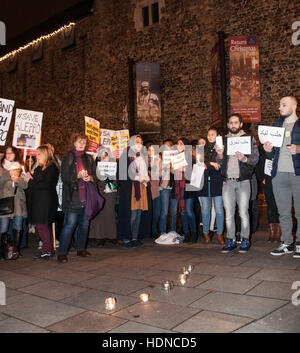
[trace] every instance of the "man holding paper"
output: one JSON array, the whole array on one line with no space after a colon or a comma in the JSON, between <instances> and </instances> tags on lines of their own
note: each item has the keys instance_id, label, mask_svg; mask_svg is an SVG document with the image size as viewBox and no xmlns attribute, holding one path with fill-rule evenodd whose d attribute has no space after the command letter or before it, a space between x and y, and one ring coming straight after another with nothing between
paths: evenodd
<instances>
[{"instance_id":1,"label":"man holding paper","mask_svg":"<svg viewBox=\"0 0 300 353\"><path fill-rule=\"evenodd\" d=\"M250 181L253 171L253 167L258 163L259 157L258 149L254 138L246 135L242 128L243 127L242 116L238 114L232 114L228 120L227 127L229 131L224 140L224 144L223 148L215 147L217 154L217 161L221 166L221 173L223 177L223 189L222 193L224 206L226 214L227 242L223 248L221 253L228 253L237 249L235 231L235 216L236 202L239 207L239 213L241 220L241 236L242 240L239 252L244 253L250 249L250 243L249 239L250 229L249 214L248 210L251 191L250 188ZM240 150L236 150L233 155L231 150L238 148L235 146L240 146ZM245 151L242 154L241 150Z\"/></svg>"},{"instance_id":2,"label":"man holding paper","mask_svg":"<svg viewBox=\"0 0 300 353\"><path fill-rule=\"evenodd\" d=\"M286 96L281 99L279 109L280 113L280 117L273 126L285 128L285 132L282 147L274 147L270 141L264 142L264 148L269 158L273 159L272 172L271 172L274 196L278 208L280 224L282 231L282 235L281 239L282 243L278 248L271 252L271 255L278 256L294 252L293 258L300 258L300 167L300 114L296 114L297 102L296 97L290 96ZM292 202L292 198L294 201L295 216L297 220L297 225L296 242L295 249L293 244L292 227L293 227L291 210Z\"/></svg>"}]
</instances>

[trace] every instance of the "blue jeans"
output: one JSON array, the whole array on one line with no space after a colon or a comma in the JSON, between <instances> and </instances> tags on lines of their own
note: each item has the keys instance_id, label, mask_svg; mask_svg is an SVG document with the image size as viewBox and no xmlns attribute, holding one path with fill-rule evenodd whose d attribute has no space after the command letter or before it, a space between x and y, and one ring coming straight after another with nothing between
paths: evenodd
<instances>
[{"instance_id":1,"label":"blue jeans","mask_svg":"<svg viewBox=\"0 0 300 353\"><path fill-rule=\"evenodd\" d=\"M164 190L160 190L161 209L160 218L160 233L166 233L167 231L167 218L169 207L171 196L171 189L162 189ZM176 226L176 219L175 221L175 228Z\"/></svg>"},{"instance_id":2,"label":"blue jeans","mask_svg":"<svg viewBox=\"0 0 300 353\"><path fill-rule=\"evenodd\" d=\"M202 197L204 196L199 197L199 201L201 206L202 219L203 225L203 233L208 235L209 231L210 216L211 208L210 183L211 182L208 182L208 197ZM216 214L217 234L222 234L224 229L224 216L223 201L222 196L214 196L213 199L214 206Z\"/></svg>"},{"instance_id":3,"label":"blue jeans","mask_svg":"<svg viewBox=\"0 0 300 353\"><path fill-rule=\"evenodd\" d=\"M88 233L89 221L85 215L85 208L83 208L80 213L65 213L64 222L63 228L60 235L60 244L58 252L59 255L65 255L67 254L71 239L74 231L78 224L78 228L77 251L85 250Z\"/></svg>"},{"instance_id":4,"label":"blue jeans","mask_svg":"<svg viewBox=\"0 0 300 353\"><path fill-rule=\"evenodd\" d=\"M161 210L161 198L160 196L152 200L152 235L156 235L157 233L157 226L158 220L160 216Z\"/></svg>"},{"instance_id":5,"label":"blue jeans","mask_svg":"<svg viewBox=\"0 0 300 353\"><path fill-rule=\"evenodd\" d=\"M189 231L189 226L191 231L192 232L196 232L196 222L194 210L194 204L195 200L194 198L190 198L185 200L186 211L185 213L181 213L181 219L183 232L186 233ZM176 232L176 221L177 211L178 201L175 199L171 199L170 210L170 230Z\"/></svg>"},{"instance_id":6,"label":"blue jeans","mask_svg":"<svg viewBox=\"0 0 300 353\"><path fill-rule=\"evenodd\" d=\"M21 231L23 226L23 217L21 216L14 216L12 220L8 217L2 218L0 218L0 233L7 233L9 229L9 226L11 220L12 222L12 229L14 230Z\"/></svg>"},{"instance_id":7,"label":"blue jeans","mask_svg":"<svg viewBox=\"0 0 300 353\"><path fill-rule=\"evenodd\" d=\"M124 240L125 243L131 241L135 241L138 239L139 233L140 222L141 220L142 210L132 210L131 213L131 239L128 239Z\"/></svg>"}]
</instances>

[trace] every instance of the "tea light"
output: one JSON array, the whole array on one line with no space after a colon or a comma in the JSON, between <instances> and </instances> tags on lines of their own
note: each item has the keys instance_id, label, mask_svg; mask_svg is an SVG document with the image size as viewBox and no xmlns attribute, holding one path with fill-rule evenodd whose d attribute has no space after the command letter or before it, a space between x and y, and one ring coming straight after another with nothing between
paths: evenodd
<instances>
[{"instance_id":1,"label":"tea light","mask_svg":"<svg viewBox=\"0 0 300 353\"><path fill-rule=\"evenodd\" d=\"M182 286L183 285L187 282L187 275L183 274L180 274L179 276L179 280Z\"/></svg>"},{"instance_id":2,"label":"tea light","mask_svg":"<svg viewBox=\"0 0 300 353\"><path fill-rule=\"evenodd\" d=\"M190 274L193 270L194 268L194 265L188 265L188 268L187 268Z\"/></svg>"},{"instance_id":3,"label":"tea light","mask_svg":"<svg viewBox=\"0 0 300 353\"><path fill-rule=\"evenodd\" d=\"M140 296L141 301L144 302L148 302L149 300L149 294L147 293L142 293Z\"/></svg>"},{"instance_id":4,"label":"tea light","mask_svg":"<svg viewBox=\"0 0 300 353\"><path fill-rule=\"evenodd\" d=\"M116 298L113 298L109 297L111 298L106 298L105 302L106 308L107 310L111 310L115 308L116 302Z\"/></svg>"},{"instance_id":5,"label":"tea light","mask_svg":"<svg viewBox=\"0 0 300 353\"><path fill-rule=\"evenodd\" d=\"M187 266L184 266L182 269L182 273L185 275L189 275L190 274L189 270Z\"/></svg>"},{"instance_id":6,"label":"tea light","mask_svg":"<svg viewBox=\"0 0 300 353\"><path fill-rule=\"evenodd\" d=\"M164 281L163 284L163 289L169 292L173 287L173 282L171 281Z\"/></svg>"}]
</instances>

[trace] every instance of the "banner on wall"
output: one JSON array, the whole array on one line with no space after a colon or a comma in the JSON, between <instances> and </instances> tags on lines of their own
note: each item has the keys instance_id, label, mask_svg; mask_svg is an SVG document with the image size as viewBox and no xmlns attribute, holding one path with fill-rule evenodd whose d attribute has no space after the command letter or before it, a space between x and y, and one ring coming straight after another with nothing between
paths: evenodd
<instances>
[{"instance_id":1,"label":"banner on wall","mask_svg":"<svg viewBox=\"0 0 300 353\"><path fill-rule=\"evenodd\" d=\"M217 86L217 74L218 70L219 54L219 44L216 44L213 48L211 52L211 66L212 88L212 119L211 126L218 127L222 126L222 121L220 111L219 98Z\"/></svg>"},{"instance_id":2,"label":"banner on wall","mask_svg":"<svg viewBox=\"0 0 300 353\"><path fill-rule=\"evenodd\" d=\"M101 127L101 146L105 147L111 150L114 159L118 159L121 155L124 149L127 147L129 139L129 130L127 129L114 131L116 130L102 129Z\"/></svg>"},{"instance_id":3,"label":"banner on wall","mask_svg":"<svg viewBox=\"0 0 300 353\"><path fill-rule=\"evenodd\" d=\"M241 114L245 123L257 123L261 122L260 84L259 63L259 42L257 36L230 36L229 39L230 65L230 97L231 105L230 109L231 113L237 113Z\"/></svg>"},{"instance_id":4,"label":"banner on wall","mask_svg":"<svg viewBox=\"0 0 300 353\"><path fill-rule=\"evenodd\" d=\"M14 128L13 141L13 146L17 148L26 149L31 149L36 150L40 144L42 123L43 113L41 112L32 111L19 109L16 109L15 124Z\"/></svg>"},{"instance_id":5,"label":"banner on wall","mask_svg":"<svg viewBox=\"0 0 300 353\"><path fill-rule=\"evenodd\" d=\"M136 88L137 110L137 114L135 128L138 133L161 133L161 108L160 85L160 63L136 63Z\"/></svg>"},{"instance_id":6,"label":"banner on wall","mask_svg":"<svg viewBox=\"0 0 300 353\"><path fill-rule=\"evenodd\" d=\"M89 142L89 146L88 151L93 153L97 153L99 145L100 139L100 123L98 120L85 116L85 134L88 138Z\"/></svg>"},{"instance_id":7,"label":"banner on wall","mask_svg":"<svg viewBox=\"0 0 300 353\"><path fill-rule=\"evenodd\" d=\"M5 145L9 129L15 101L6 99L0 98L0 146L4 146Z\"/></svg>"}]
</instances>

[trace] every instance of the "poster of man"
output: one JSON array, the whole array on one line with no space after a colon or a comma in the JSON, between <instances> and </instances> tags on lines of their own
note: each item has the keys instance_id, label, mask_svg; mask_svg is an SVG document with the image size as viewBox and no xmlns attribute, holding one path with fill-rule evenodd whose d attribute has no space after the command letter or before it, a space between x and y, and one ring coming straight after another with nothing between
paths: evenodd
<instances>
[{"instance_id":1,"label":"poster of man","mask_svg":"<svg viewBox=\"0 0 300 353\"><path fill-rule=\"evenodd\" d=\"M139 133L161 133L161 113L160 90L160 67L159 63L137 63L136 66L137 102L137 108L136 131Z\"/></svg>"}]
</instances>

